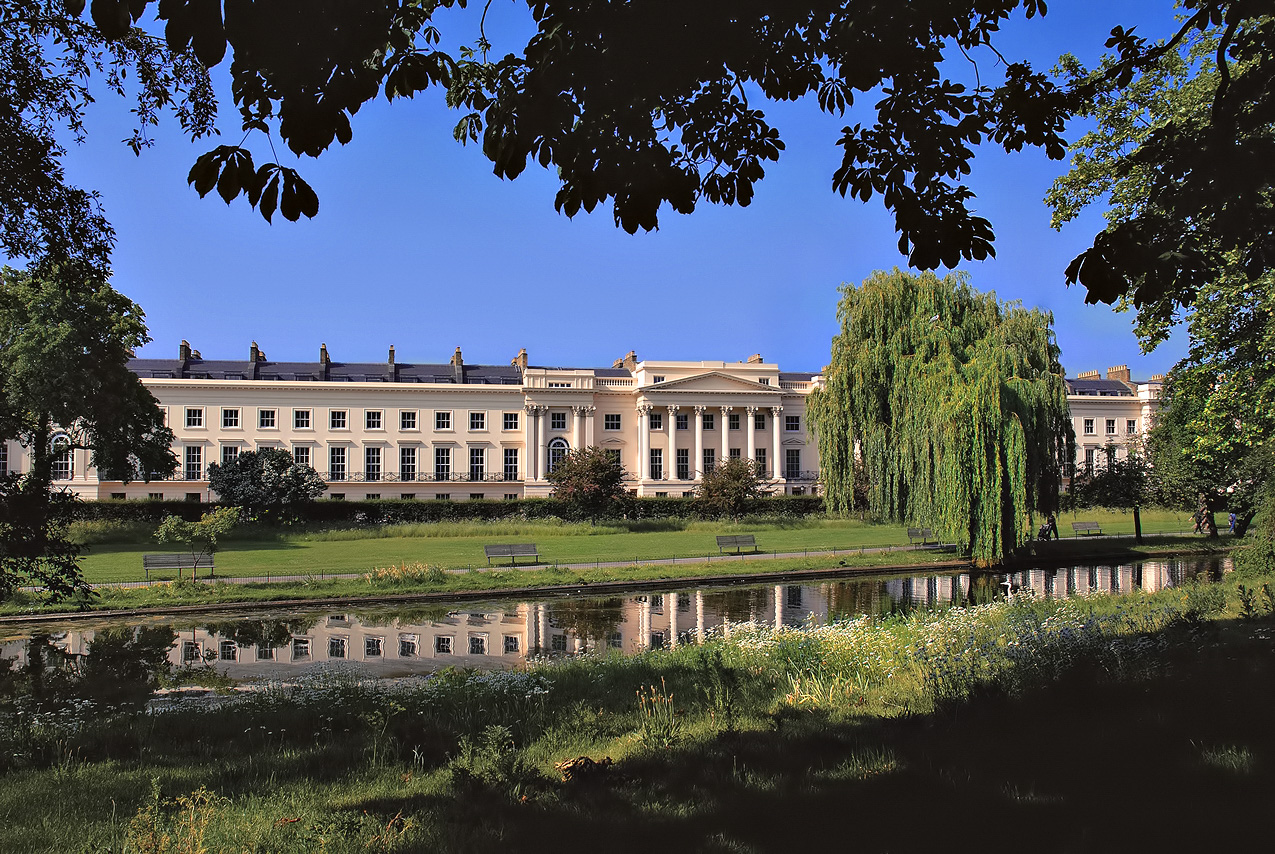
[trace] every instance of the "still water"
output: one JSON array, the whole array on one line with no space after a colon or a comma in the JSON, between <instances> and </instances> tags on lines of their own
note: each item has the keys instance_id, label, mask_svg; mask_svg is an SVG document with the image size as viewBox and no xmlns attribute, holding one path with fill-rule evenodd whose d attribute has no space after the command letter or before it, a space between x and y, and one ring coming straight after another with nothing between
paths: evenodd
<instances>
[{"instance_id":1,"label":"still water","mask_svg":"<svg viewBox=\"0 0 1275 854\"><path fill-rule=\"evenodd\" d=\"M109 620L63 627L10 624L0 630L0 673L37 667L126 678L125 671L180 665L207 666L237 681L289 679L332 664L354 667L371 677L405 677L455 666L488 669L517 667L531 656L563 656L608 649L631 653L695 642L714 633L729 633L733 624L748 622L797 627L868 615L885 615L919 608L960 607L987 602L1008 591L1029 590L1050 598L1168 588L1194 580L1217 580L1231 567L1227 559L1201 558L1027 570L1005 575L933 574L882 577L857 574L813 583L695 588L671 582L664 592L623 593L602 597L560 597L535 600L489 599L463 603L361 607L351 611L317 610L239 612L186 618L158 617Z\"/></svg>"}]
</instances>

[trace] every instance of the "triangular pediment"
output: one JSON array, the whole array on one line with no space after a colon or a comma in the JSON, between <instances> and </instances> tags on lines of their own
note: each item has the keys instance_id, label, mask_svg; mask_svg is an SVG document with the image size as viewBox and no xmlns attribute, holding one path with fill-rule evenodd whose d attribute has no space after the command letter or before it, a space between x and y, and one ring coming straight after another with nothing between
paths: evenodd
<instances>
[{"instance_id":1,"label":"triangular pediment","mask_svg":"<svg viewBox=\"0 0 1275 854\"><path fill-rule=\"evenodd\" d=\"M616 437L609 437L596 444L601 447L606 447L621 446L625 444L624 440Z\"/></svg>"},{"instance_id":2,"label":"triangular pediment","mask_svg":"<svg viewBox=\"0 0 1275 854\"><path fill-rule=\"evenodd\" d=\"M736 377L717 371L713 371L702 374L668 381L649 386L644 390L649 393L660 392L694 392L698 393L713 392L729 393L746 392L778 394L781 390L775 387Z\"/></svg>"}]
</instances>

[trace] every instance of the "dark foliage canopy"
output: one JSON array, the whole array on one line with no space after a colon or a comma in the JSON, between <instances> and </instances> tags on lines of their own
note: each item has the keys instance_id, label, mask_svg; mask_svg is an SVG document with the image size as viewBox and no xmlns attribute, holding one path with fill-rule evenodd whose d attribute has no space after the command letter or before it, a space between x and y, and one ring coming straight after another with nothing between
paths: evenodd
<instances>
[{"instance_id":1,"label":"dark foliage canopy","mask_svg":"<svg viewBox=\"0 0 1275 854\"><path fill-rule=\"evenodd\" d=\"M753 461L740 458L729 458L720 462L704 474L696 489L696 501L705 516L727 516L733 519L739 519L748 507L754 505L757 500L770 494L771 486L761 475L758 465Z\"/></svg>"},{"instance_id":2,"label":"dark foliage canopy","mask_svg":"<svg viewBox=\"0 0 1275 854\"><path fill-rule=\"evenodd\" d=\"M311 466L298 464L288 451L276 448L266 448L240 453L234 460L221 464L213 463L208 468L209 487L224 502L270 520L276 520L295 511L298 506L313 501L328 488L320 476Z\"/></svg>"},{"instance_id":3,"label":"dark foliage canopy","mask_svg":"<svg viewBox=\"0 0 1275 854\"><path fill-rule=\"evenodd\" d=\"M612 514L629 493L624 483L625 471L603 448L591 446L570 451L557 461L546 477L553 487L553 497L568 506L570 515L595 520Z\"/></svg>"}]
</instances>

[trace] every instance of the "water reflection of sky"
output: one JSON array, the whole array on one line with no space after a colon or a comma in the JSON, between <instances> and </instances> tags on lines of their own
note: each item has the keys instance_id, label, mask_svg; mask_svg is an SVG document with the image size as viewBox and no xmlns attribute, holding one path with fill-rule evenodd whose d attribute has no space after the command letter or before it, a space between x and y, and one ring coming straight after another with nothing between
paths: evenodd
<instances>
[{"instance_id":1,"label":"water reflection of sky","mask_svg":"<svg viewBox=\"0 0 1275 854\"><path fill-rule=\"evenodd\" d=\"M986 602L1008 591L1030 590L1050 598L1139 590L1154 591L1200 577L1217 578L1229 566L1215 558L1025 570L1005 575L942 574L887 577L856 576L814 583L696 589L671 582L667 592L525 601L491 600L459 604L364 608L352 611L261 612L203 618L183 624L165 618L102 622L90 628L34 631L11 625L0 639L0 658L10 659L9 668L26 667L31 656L57 657L61 667L89 671L109 650L113 668L134 649L160 663L207 665L236 680L282 679L335 663L351 663L371 676L396 677L423 674L451 666L491 669L517 667L536 655L571 655L609 649L630 653L694 642L743 622L796 627L867 615L885 615L919 608L958 607Z\"/></svg>"}]
</instances>

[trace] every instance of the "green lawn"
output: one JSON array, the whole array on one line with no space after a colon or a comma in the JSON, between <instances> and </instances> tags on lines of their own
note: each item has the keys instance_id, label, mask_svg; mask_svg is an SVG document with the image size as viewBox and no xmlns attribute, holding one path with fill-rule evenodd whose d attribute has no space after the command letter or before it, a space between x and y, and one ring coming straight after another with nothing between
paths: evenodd
<instances>
[{"instance_id":1,"label":"green lawn","mask_svg":"<svg viewBox=\"0 0 1275 854\"><path fill-rule=\"evenodd\" d=\"M716 555L715 534L755 532L759 548L766 552L795 552L907 545L906 528L847 520L813 519L785 523L692 523L683 530L630 531L620 527L536 523L465 525L461 536L392 536L394 529L368 531L366 537L355 531L286 535L270 539L245 539L226 543L216 557L217 573L224 577L360 573L375 567L417 562L449 568L486 567L482 546L493 542L536 542L544 562L576 563L643 560ZM88 549L82 564L89 583L142 580L141 554L174 550L169 546L143 543L93 546ZM1105 533L1132 534L1132 516L1118 511L1094 510L1058 518L1063 538L1071 537L1071 520L1099 520ZM1169 533L1191 529L1188 514L1151 509L1142 514L1144 534ZM429 531L424 525L407 529L416 534Z\"/></svg>"}]
</instances>

